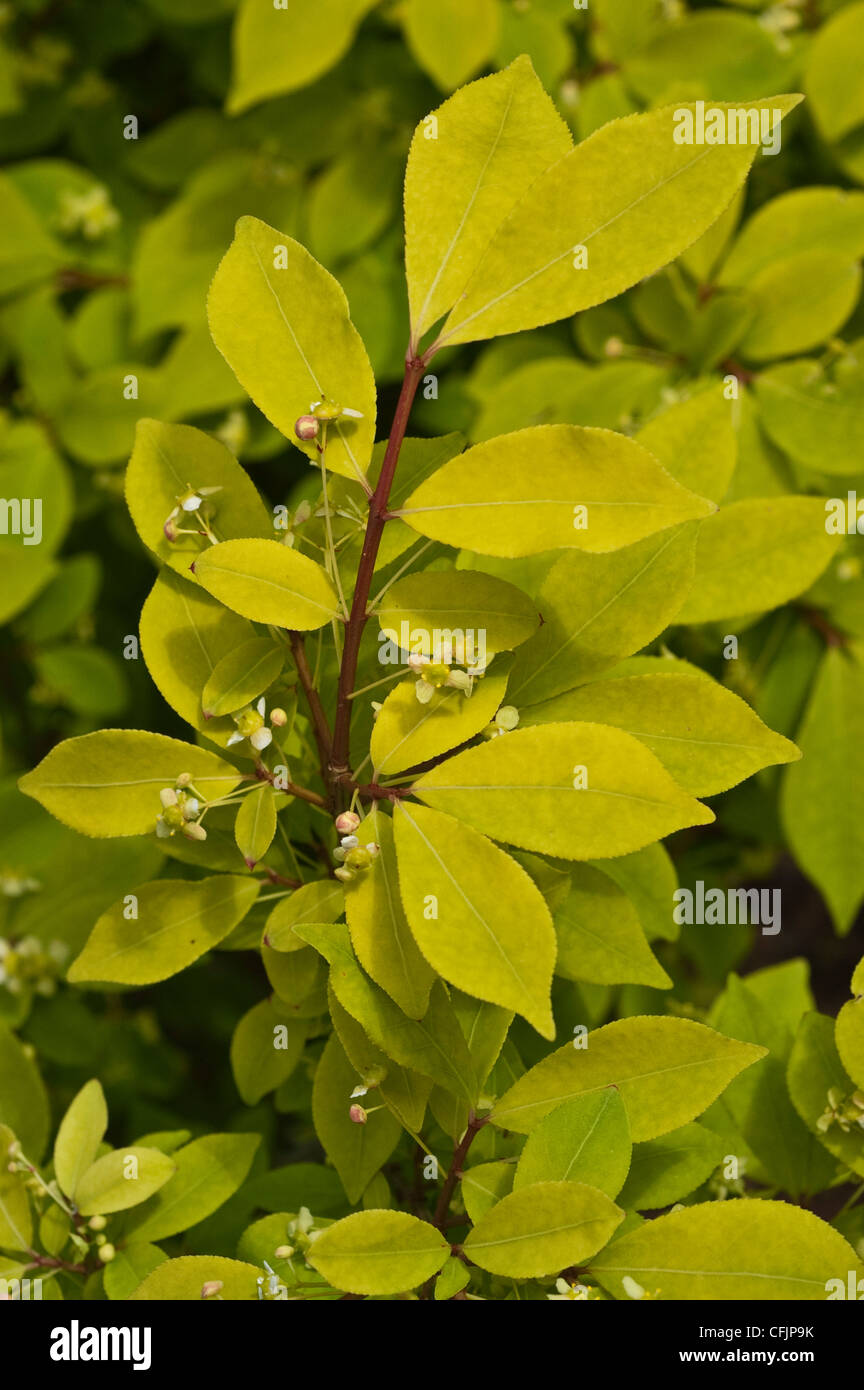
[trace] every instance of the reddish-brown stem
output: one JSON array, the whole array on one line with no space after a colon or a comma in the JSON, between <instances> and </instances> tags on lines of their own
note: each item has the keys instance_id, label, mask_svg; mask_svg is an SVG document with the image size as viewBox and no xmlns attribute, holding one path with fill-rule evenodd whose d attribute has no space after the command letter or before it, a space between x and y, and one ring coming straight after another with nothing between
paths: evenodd
<instances>
[{"instance_id":1,"label":"reddish-brown stem","mask_svg":"<svg viewBox=\"0 0 864 1390\"><path fill-rule=\"evenodd\" d=\"M300 632L289 631L288 636L299 682L304 692L311 715L314 734L318 751L321 770L325 785L329 785L329 770L332 757L332 742L329 724L319 695L314 683L306 655L304 638Z\"/></svg>"},{"instance_id":2,"label":"reddish-brown stem","mask_svg":"<svg viewBox=\"0 0 864 1390\"><path fill-rule=\"evenodd\" d=\"M84 271L73 268L66 268L57 272L56 280L57 286L61 291L83 289L93 289L105 287L126 287L129 283L129 277L125 275Z\"/></svg>"},{"instance_id":3,"label":"reddish-brown stem","mask_svg":"<svg viewBox=\"0 0 864 1390\"><path fill-rule=\"evenodd\" d=\"M413 795L413 787L386 787L374 782L372 783L356 785L356 791L361 798L375 800L390 800L395 801Z\"/></svg>"},{"instance_id":4,"label":"reddish-brown stem","mask_svg":"<svg viewBox=\"0 0 864 1390\"><path fill-rule=\"evenodd\" d=\"M817 609L804 604L796 606L807 624L818 632L829 647L844 647L849 643L846 635L834 627L823 613Z\"/></svg>"},{"instance_id":5,"label":"reddish-brown stem","mask_svg":"<svg viewBox=\"0 0 864 1390\"><path fill-rule=\"evenodd\" d=\"M455 1150L452 1162L440 1194L432 1222L445 1233L450 1204L456 1184L461 1175L462 1166L469 1150L477 1134L487 1122L486 1117L478 1117L471 1111L467 1128Z\"/></svg>"},{"instance_id":6,"label":"reddish-brown stem","mask_svg":"<svg viewBox=\"0 0 864 1390\"><path fill-rule=\"evenodd\" d=\"M369 512L364 541L351 608L345 631L345 640L339 678L330 767L330 779L337 796L344 795L345 784L349 782L350 729L352 706L351 696L354 688L361 641L366 621L370 589L387 513L387 504L416 391L426 365L425 357L411 357L406 360L405 373L378 481L369 503Z\"/></svg>"}]
</instances>

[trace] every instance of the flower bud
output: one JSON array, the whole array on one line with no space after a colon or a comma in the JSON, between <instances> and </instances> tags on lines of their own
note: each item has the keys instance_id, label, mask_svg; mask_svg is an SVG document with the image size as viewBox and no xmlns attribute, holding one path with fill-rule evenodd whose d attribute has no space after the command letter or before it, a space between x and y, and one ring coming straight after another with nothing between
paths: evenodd
<instances>
[{"instance_id":1,"label":"flower bud","mask_svg":"<svg viewBox=\"0 0 864 1390\"><path fill-rule=\"evenodd\" d=\"M352 834L359 826L361 822L359 816L355 813L351 811L345 811L335 818L335 829L341 834Z\"/></svg>"},{"instance_id":2,"label":"flower bud","mask_svg":"<svg viewBox=\"0 0 864 1390\"><path fill-rule=\"evenodd\" d=\"M320 429L320 425L318 419L313 415L300 416L295 423L294 429L296 437L303 441L310 441L314 439L318 436Z\"/></svg>"},{"instance_id":3,"label":"flower bud","mask_svg":"<svg viewBox=\"0 0 864 1390\"><path fill-rule=\"evenodd\" d=\"M88 1225L91 1230L99 1232L103 1231L107 1225L107 1221L105 1215L95 1215L89 1220Z\"/></svg>"},{"instance_id":4,"label":"flower bud","mask_svg":"<svg viewBox=\"0 0 864 1390\"><path fill-rule=\"evenodd\" d=\"M295 1247L290 1245L280 1245L274 1252L274 1257L280 1259L290 1259L295 1252Z\"/></svg>"},{"instance_id":5,"label":"flower bud","mask_svg":"<svg viewBox=\"0 0 864 1390\"><path fill-rule=\"evenodd\" d=\"M104 1264L108 1264L115 1258L116 1252L114 1244L106 1243L100 1247L98 1254L99 1260Z\"/></svg>"},{"instance_id":6,"label":"flower bud","mask_svg":"<svg viewBox=\"0 0 864 1390\"><path fill-rule=\"evenodd\" d=\"M169 542L173 542L177 539L179 532L175 522L173 518L169 517L163 525L163 532L166 538Z\"/></svg>"},{"instance_id":7,"label":"flower bud","mask_svg":"<svg viewBox=\"0 0 864 1390\"><path fill-rule=\"evenodd\" d=\"M349 868L343 866L338 868L334 872L334 877L343 882L351 882L355 877L355 873Z\"/></svg>"},{"instance_id":8,"label":"flower bud","mask_svg":"<svg viewBox=\"0 0 864 1390\"><path fill-rule=\"evenodd\" d=\"M288 716L285 710L280 707L277 707L271 710L270 718L271 724L277 727L284 727L288 721Z\"/></svg>"},{"instance_id":9,"label":"flower bud","mask_svg":"<svg viewBox=\"0 0 864 1390\"><path fill-rule=\"evenodd\" d=\"M184 824L184 833L186 837L196 841L204 841L207 837L207 831L200 823L194 822L189 822Z\"/></svg>"},{"instance_id":10,"label":"flower bud","mask_svg":"<svg viewBox=\"0 0 864 1390\"><path fill-rule=\"evenodd\" d=\"M205 1300L219 1294L224 1286L223 1281L219 1280L211 1280L204 1283L201 1290L201 1299Z\"/></svg>"},{"instance_id":11,"label":"flower bud","mask_svg":"<svg viewBox=\"0 0 864 1390\"><path fill-rule=\"evenodd\" d=\"M354 1124L365 1124L367 1121L367 1111L360 1105L356 1103L351 1105L349 1112L349 1117Z\"/></svg>"},{"instance_id":12,"label":"flower bud","mask_svg":"<svg viewBox=\"0 0 864 1390\"><path fill-rule=\"evenodd\" d=\"M341 847L347 851L358 847L360 842L358 837L353 834L342 836L341 843Z\"/></svg>"},{"instance_id":13,"label":"flower bud","mask_svg":"<svg viewBox=\"0 0 864 1390\"><path fill-rule=\"evenodd\" d=\"M190 784L192 779L191 774L187 772L183 772L176 778L176 787L179 789L184 788Z\"/></svg>"},{"instance_id":14,"label":"flower bud","mask_svg":"<svg viewBox=\"0 0 864 1390\"><path fill-rule=\"evenodd\" d=\"M519 723L519 713L515 706L509 705L505 705L500 708L495 717L496 724L501 728L507 731L511 731L517 727Z\"/></svg>"}]
</instances>

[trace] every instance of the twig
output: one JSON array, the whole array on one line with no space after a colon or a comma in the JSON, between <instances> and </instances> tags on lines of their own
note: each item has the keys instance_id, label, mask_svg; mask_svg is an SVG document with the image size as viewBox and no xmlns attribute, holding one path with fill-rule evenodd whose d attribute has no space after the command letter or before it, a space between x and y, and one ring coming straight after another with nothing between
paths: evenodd
<instances>
[{"instance_id":1,"label":"twig","mask_svg":"<svg viewBox=\"0 0 864 1390\"><path fill-rule=\"evenodd\" d=\"M455 1150L452 1162L440 1194L433 1219L433 1224L445 1233L450 1204L456 1184L461 1176L462 1165L477 1134L488 1121L486 1117L479 1117L471 1110L467 1128Z\"/></svg>"},{"instance_id":2,"label":"twig","mask_svg":"<svg viewBox=\"0 0 864 1390\"><path fill-rule=\"evenodd\" d=\"M292 630L287 633L299 681L305 695L312 719L313 729L319 756L322 776L327 786L329 782L329 769L332 757L332 740L329 724L306 657L304 636L300 633Z\"/></svg>"}]
</instances>

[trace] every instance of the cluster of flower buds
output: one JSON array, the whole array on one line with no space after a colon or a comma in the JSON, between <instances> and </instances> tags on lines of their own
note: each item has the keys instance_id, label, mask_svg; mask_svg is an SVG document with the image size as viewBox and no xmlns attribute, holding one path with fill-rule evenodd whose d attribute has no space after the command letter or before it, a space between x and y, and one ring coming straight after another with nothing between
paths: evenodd
<instances>
[{"instance_id":1,"label":"cluster of flower buds","mask_svg":"<svg viewBox=\"0 0 864 1390\"><path fill-rule=\"evenodd\" d=\"M0 938L0 984L13 994L18 994L28 988L43 996L49 997L56 991L57 983L70 949L60 940L53 941L46 947L34 936L27 936L15 942Z\"/></svg>"},{"instance_id":2,"label":"cluster of flower buds","mask_svg":"<svg viewBox=\"0 0 864 1390\"><path fill-rule=\"evenodd\" d=\"M295 423L295 435L303 442L310 442L317 439L323 425L343 419L363 419L362 413L325 398L310 405L310 413L299 417Z\"/></svg>"},{"instance_id":3,"label":"cluster of flower buds","mask_svg":"<svg viewBox=\"0 0 864 1390\"><path fill-rule=\"evenodd\" d=\"M205 514L207 510L205 505L206 499L222 490L220 486L194 488L188 484L186 491L176 497L177 504L171 512L163 525L164 536L173 543L181 534L201 535L205 534L213 538ZM179 527L176 522L184 516L194 516L199 525L195 529Z\"/></svg>"},{"instance_id":4,"label":"cluster of flower buds","mask_svg":"<svg viewBox=\"0 0 864 1390\"><path fill-rule=\"evenodd\" d=\"M505 705L500 707L493 720L483 731L483 738L491 739L514 730L519 725L519 711L513 705Z\"/></svg>"},{"instance_id":5,"label":"cluster of flower buds","mask_svg":"<svg viewBox=\"0 0 864 1390\"><path fill-rule=\"evenodd\" d=\"M359 815L352 811L346 811L335 818L335 827L341 837L339 846L333 851L333 856L339 866L334 872L336 878L346 883L355 879L359 873L366 871L379 853L379 847L374 841L362 846L355 832L361 823Z\"/></svg>"},{"instance_id":6,"label":"cluster of flower buds","mask_svg":"<svg viewBox=\"0 0 864 1390\"><path fill-rule=\"evenodd\" d=\"M0 896L11 898L17 898L29 893L39 891L42 885L39 881L25 874L12 870L2 870L0 874Z\"/></svg>"},{"instance_id":7,"label":"cluster of flower buds","mask_svg":"<svg viewBox=\"0 0 864 1390\"><path fill-rule=\"evenodd\" d=\"M272 729L266 726L267 711L265 698L262 696L254 706L250 705L232 716L237 730L227 739L227 746L233 746L247 739L256 752L261 752L269 746L273 738ZM270 724L279 729L287 724L288 717L286 711L279 707L274 707L270 714Z\"/></svg>"},{"instance_id":8,"label":"cluster of flower buds","mask_svg":"<svg viewBox=\"0 0 864 1390\"><path fill-rule=\"evenodd\" d=\"M174 787L163 788L159 793L162 810L156 821L156 836L161 839L172 837L178 830L187 838L202 841L207 838L207 832L199 822L205 808L192 787L190 774L184 772L177 779Z\"/></svg>"},{"instance_id":9,"label":"cluster of flower buds","mask_svg":"<svg viewBox=\"0 0 864 1390\"><path fill-rule=\"evenodd\" d=\"M845 1097L837 1087L831 1087L827 1094L827 1108L816 1122L818 1131L825 1133L835 1124L846 1134L857 1128L864 1129L864 1092L856 1090L851 1096Z\"/></svg>"}]
</instances>

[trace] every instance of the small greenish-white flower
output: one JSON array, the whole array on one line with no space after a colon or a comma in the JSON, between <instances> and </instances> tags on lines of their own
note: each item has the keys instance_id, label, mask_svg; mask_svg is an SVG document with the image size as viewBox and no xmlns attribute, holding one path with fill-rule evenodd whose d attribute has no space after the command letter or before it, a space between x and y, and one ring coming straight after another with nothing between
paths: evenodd
<instances>
[{"instance_id":1,"label":"small greenish-white flower","mask_svg":"<svg viewBox=\"0 0 864 1390\"><path fill-rule=\"evenodd\" d=\"M265 1259L263 1266L266 1271L266 1276L261 1276L257 1279L258 1299L286 1301L288 1296L287 1287Z\"/></svg>"},{"instance_id":2,"label":"small greenish-white flower","mask_svg":"<svg viewBox=\"0 0 864 1390\"><path fill-rule=\"evenodd\" d=\"M416 653L408 657L408 667L420 676L415 685L415 695L422 705L429 703L437 690L448 688L458 689L468 698L472 693L475 678L483 673L480 668L462 669L448 665L446 661Z\"/></svg>"},{"instance_id":3,"label":"small greenish-white flower","mask_svg":"<svg viewBox=\"0 0 864 1390\"><path fill-rule=\"evenodd\" d=\"M112 203L108 189L102 185L96 184L83 193L65 192L61 198L57 224L60 232L65 235L82 235L86 240L97 241L118 227L120 222L120 215Z\"/></svg>"},{"instance_id":4,"label":"small greenish-white flower","mask_svg":"<svg viewBox=\"0 0 864 1390\"><path fill-rule=\"evenodd\" d=\"M206 831L197 818L202 814L201 800L192 792L186 792L185 787L189 785L188 781L183 784L179 778L176 786L161 789L159 794L162 810L156 821L156 837L162 839L171 838L178 830L187 838L195 840L206 840Z\"/></svg>"},{"instance_id":5,"label":"small greenish-white flower","mask_svg":"<svg viewBox=\"0 0 864 1390\"><path fill-rule=\"evenodd\" d=\"M195 534L177 526L177 520L184 515L197 515L207 499L222 490L220 486L201 487L195 488L187 484L185 491L176 497L176 504L163 525L163 531L167 539L173 541L181 534Z\"/></svg>"},{"instance_id":6,"label":"small greenish-white flower","mask_svg":"<svg viewBox=\"0 0 864 1390\"><path fill-rule=\"evenodd\" d=\"M17 898L29 893L39 891L42 886L38 880L28 875L11 870L2 870L0 874L0 895L11 898Z\"/></svg>"},{"instance_id":7,"label":"small greenish-white flower","mask_svg":"<svg viewBox=\"0 0 864 1390\"><path fill-rule=\"evenodd\" d=\"M236 726L236 730L227 741L227 746L232 746L247 739L256 752L261 752L271 744L273 736L271 729L266 726L266 701L262 695L254 707L250 706L232 716Z\"/></svg>"},{"instance_id":8,"label":"small greenish-white flower","mask_svg":"<svg viewBox=\"0 0 864 1390\"><path fill-rule=\"evenodd\" d=\"M60 941L53 941L46 947L37 937L30 935L15 942L0 938L0 984L13 994L17 994L28 988L45 997L55 994L58 978L68 956L68 946Z\"/></svg>"},{"instance_id":9,"label":"small greenish-white flower","mask_svg":"<svg viewBox=\"0 0 864 1390\"><path fill-rule=\"evenodd\" d=\"M556 1281L556 1293L547 1295L548 1301L589 1301L591 1292L587 1286L578 1283L570 1284L564 1277L559 1277Z\"/></svg>"},{"instance_id":10,"label":"small greenish-white flower","mask_svg":"<svg viewBox=\"0 0 864 1390\"><path fill-rule=\"evenodd\" d=\"M356 419L363 419L363 413L344 406L334 401L325 399L310 404L310 413L318 421L327 422L336 421L343 418Z\"/></svg>"}]
</instances>

